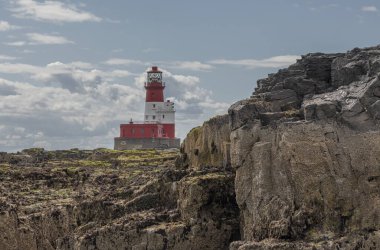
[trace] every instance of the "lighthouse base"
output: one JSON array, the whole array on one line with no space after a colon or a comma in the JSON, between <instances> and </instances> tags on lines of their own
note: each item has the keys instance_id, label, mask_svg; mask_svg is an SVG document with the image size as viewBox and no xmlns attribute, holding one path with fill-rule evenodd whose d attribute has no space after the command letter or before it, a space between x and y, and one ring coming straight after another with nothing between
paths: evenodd
<instances>
[{"instance_id":1,"label":"lighthouse base","mask_svg":"<svg viewBox=\"0 0 380 250\"><path fill-rule=\"evenodd\" d=\"M132 138L120 137L116 137L114 140L114 149L117 150L123 150L144 149L159 149L176 148L180 148L180 139L178 138Z\"/></svg>"}]
</instances>

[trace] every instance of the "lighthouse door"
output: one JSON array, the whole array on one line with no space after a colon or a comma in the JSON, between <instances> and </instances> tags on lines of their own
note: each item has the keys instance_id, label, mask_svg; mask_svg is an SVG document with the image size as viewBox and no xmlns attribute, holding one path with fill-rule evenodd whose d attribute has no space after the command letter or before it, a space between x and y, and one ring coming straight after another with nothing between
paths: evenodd
<instances>
[{"instance_id":1,"label":"lighthouse door","mask_svg":"<svg viewBox=\"0 0 380 250\"><path fill-rule=\"evenodd\" d=\"M158 132L157 130L158 136L156 137L162 138L163 136L163 126L162 125L158 125Z\"/></svg>"}]
</instances>

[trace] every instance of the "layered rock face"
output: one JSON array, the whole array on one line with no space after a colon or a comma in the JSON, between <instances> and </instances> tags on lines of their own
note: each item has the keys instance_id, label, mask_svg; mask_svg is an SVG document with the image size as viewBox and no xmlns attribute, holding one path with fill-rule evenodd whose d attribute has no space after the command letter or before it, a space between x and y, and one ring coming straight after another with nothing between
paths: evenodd
<instances>
[{"instance_id":1,"label":"layered rock face","mask_svg":"<svg viewBox=\"0 0 380 250\"><path fill-rule=\"evenodd\" d=\"M181 147L181 156L178 160L178 164L186 168L195 169L201 169L208 166L221 167L228 167L230 162L230 137L229 116L227 115L215 117L204 123L203 126L192 129L188 134Z\"/></svg>"},{"instance_id":2,"label":"layered rock face","mask_svg":"<svg viewBox=\"0 0 380 250\"><path fill-rule=\"evenodd\" d=\"M380 249L380 243L380 114L380 46L363 49L355 49L346 53L336 54L308 54L289 67L258 81L257 87L251 98L234 103L229 110L229 138L214 143L218 145L228 144L230 149L230 165L236 170L235 185L236 198L240 209L242 241L232 243L230 249ZM182 152L189 159L196 158L196 166L210 165L209 161L202 162L202 158L194 156L194 151L201 155L199 144L193 143L196 148L184 146ZM211 134L199 135L200 138L214 137L216 126ZM214 162L215 167L224 166L224 161ZM221 159L228 159L222 151Z\"/></svg>"}]
</instances>

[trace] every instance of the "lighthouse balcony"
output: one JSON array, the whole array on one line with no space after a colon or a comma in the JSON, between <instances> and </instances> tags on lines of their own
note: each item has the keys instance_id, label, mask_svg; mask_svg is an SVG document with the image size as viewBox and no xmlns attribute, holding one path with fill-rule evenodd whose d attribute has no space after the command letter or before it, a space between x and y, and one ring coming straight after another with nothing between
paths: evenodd
<instances>
[{"instance_id":1,"label":"lighthouse balcony","mask_svg":"<svg viewBox=\"0 0 380 250\"><path fill-rule=\"evenodd\" d=\"M165 82L153 82L149 83L145 82L144 85L145 88L149 87L153 87L164 88L165 86Z\"/></svg>"}]
</instances>

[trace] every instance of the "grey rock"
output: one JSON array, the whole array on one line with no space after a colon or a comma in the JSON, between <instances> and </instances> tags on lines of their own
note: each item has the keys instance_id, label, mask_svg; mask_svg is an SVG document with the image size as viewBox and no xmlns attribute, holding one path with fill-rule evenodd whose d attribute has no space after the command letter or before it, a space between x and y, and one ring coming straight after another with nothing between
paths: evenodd
<instances>
[{"instance_id":1,"label":"grey rock","mask_svg":"<svg viewBox=\"0 0 380 250\"><path fill-rule=\"evenodd\" d=\"M253 120L258 119L259 112L260 113L268 112L270 108L268 103L264 101L258 99L257 101L255 100L249 99L247 100L240 101L234 104L229 108L228 113L230 129L233 130L242 126Z\"/></svg>"},{"instance_id":2,"label":"grey rock","mask_svg":"<svg viewBox=\"0 0 380 250\"><path fill-rule=\"evenodd\" d=\"M380 87L376 87L374 90L374 93L373 91L374 96L375 96L380 98Z\"/></svg>"},{"instance_id":3,"label":"grey rock","mask_svg":"<svg viewBox=\"0 0 380 250\"><path fill-rule=\"evenodd\" d=\"M229 146L228 146L230 138L229 136L230 132L229 119L228 115L214 117L204 123L203 126L192 129L187 136L181 146L181 150L182 154L176 165L178 166L198 170L206 166L210 166L222 168L230 165L229 158ZM242 120L243 111L236 115Z\"/></svg>"},{"instance_id":4,"label":"grey rock","mask_svg":"<svg viewBox=\"0 0 380 250\"><path fill-rule=\"evenodd\" d=\"M297 96L296 95L295 91L294 91L290 89L283 89L285 90L274 91L265 93L259 96L261 96L266 101L276 101L281 100L292 99Z\"/></svg>"},{"instance_id":5,"label":"grey rock","mask_svg":"<svg viewBox=\"0 0 380 250\"><path fill-rule=\"evenodd\" d=\"M322 249L376 249L380 248L380 116L380 46L351 50L346 53L334 54L315 53L306 55L289 67L258 81L256 89L251 98L237 102L230 107L228 114L230 138L218 137L221 141L215 143L228 145L231 167L236 171L235 184L236 199L240 214L241 241L234 242L229 246L231 250L256 249ZM192 198L195 209L190 211L201 211L196 204L203 204L205 199L200 195ZM205 160L193 159L198 169L210 163L204 155ZM205 125L201 132L203 137L209 136ZM193 189L189 186L183 189L185 193ZM194 218L199 215L184 212ZM191 152L191 145L185 152ZM198 155L202 155L202 150L198 150Z\"/></svg>"},{"instance_id":6,"label":"grey rock","mask_svg":"<svg viewBox=\"0 0 380 250\"><path fill-rule=\"evenodd\" d=\"M377 101L370 106L369 109L370 112L375 119L380 119L380 100Z\"/></svg>"},{"instance_id":7,"label":"grey rock","mask_svg":"<svg viewBox=\"0 0 380 250\"><path fill-rule=\"evenodd\" d=\"M300 102L295 91L290 89L283 89L285 90L281 90L259 94L257 97L264 100L266 102L267 102L266 106L266 110L270 112L277 112L286 111L286 110L299 108ZM257 110L262 113L265 110L261 109Z\"/></svg>"},{"instance_id":8,"label":"grey rock","mask_svg":"<svg viewBox=\"0 0 380 250\"><path fill-rule=\"evenodd\" d=\"M350 61L345 58L338 58L333 62L332 67L332 86L337 87L350 84L350 83L361 80L364 75L365 77L368 70L366 67L366 61Z\"/></svg>"},{"instance_id":9,"label":"grey rock","mask_svg":"<svg viewBox=\"0 0 380 250\"><path fill-rule=\"evenodd\" d=\"M269 112L267 113L261 113L260 115L260 119L262 123L263 126L265 126L273 123L286 116L284 112Z\"/></svg>"},{"instance_id":10,"label":"grey rock","mask_svg":"<svg viewBox=\"0 0 380 250\"><path fill-rule=\"evenodd\" d=\"M261 141L250 144L244 140L232 140L231 148L241 151L236 153L232 151L232 158L233 166L237 168L235 183L236 195L243 221L243 234L245 240L262 240L268 238L282 239L286 238L297 239L318 237L329 232L335 237L354 228L361 230L380 230L380 221L376 218L380 215L380 211L376 204L380 199L379 194L372 195L379 187L379 183L373 182L372 176L380 176L380 170L376 166L380 165L380 160L377 156L380 152L380 131L357 133L352 130L342 128L335 123L331 124L320 123L286 124L273 128L246 130L240 131L240 138L245 138L254 132ZM243 155L243 159L234 159L235 155Z\"/></svg>"},{"instance_id":11,"label":"grey rock","mask_svg":"<svg viewBox=\"0 0 380 250\"><path fill-rule=\"evenodd\" d=\"M326 240L322 240L318 242L314 242L294 241L293 242L281 240L273 239L269 239L262 241L258 242L254 241L239 241L233 242L230 246L230 250L330 250L343 249L347 250L364 249L378 249L380 246L380 233L378 230L367 235L353 234L336 239ZM327 238L329 236L324 236Z\"/></svg>"}]
</instances>

